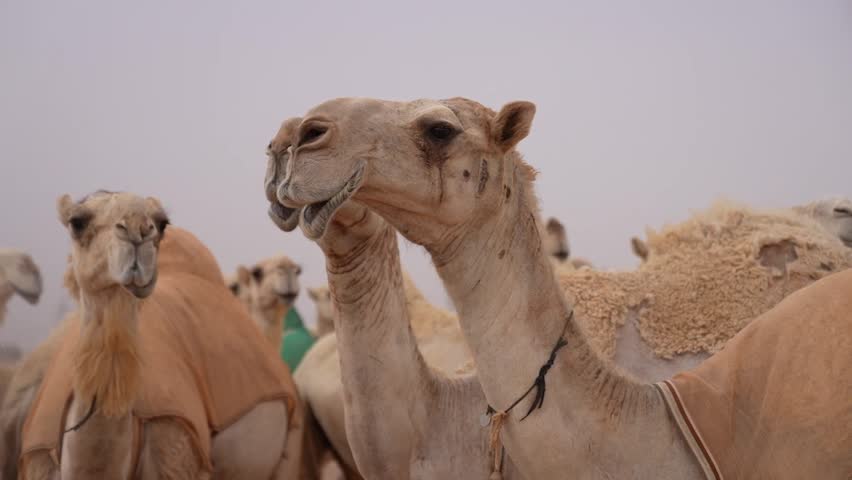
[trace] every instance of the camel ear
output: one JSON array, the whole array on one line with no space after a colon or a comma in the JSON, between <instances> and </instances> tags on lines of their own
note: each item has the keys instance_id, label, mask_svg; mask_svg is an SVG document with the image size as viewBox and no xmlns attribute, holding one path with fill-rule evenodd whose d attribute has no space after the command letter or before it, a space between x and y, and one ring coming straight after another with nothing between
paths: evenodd
<instances>
[{"instance_id":1,"label":"camel ear","mask_svg":"<svg viewBox=\"0 0 852 480\"><path fill-rule=\"evenodd\" d=\"M251 272L251 276L254 280L258 282L258 283L262 281L264 275L263 268L259 266L256 266L252 268Z\"/></svg>"},{"instance_id":2,"label":"camel ear","mask_svg":"<svg viewBox=\"0 0 852 480\"><path fill-rule=\"evenodd\" d=\"M546 228L547 232L555 234L566 231L564 227L555 217L550 217L546 224Z\"/></svg>"},{"instance_id":3,"label":"camel ear","mask_svg":"<svg viewBox=\"0 0 852 480\"><path fill-rule=\"evenodd\" d=\"M65 194L57 199L57 211L58 217L62 225L67 226L71 215L72 210L75 205L69 194Z\"/></svg>"},{"instance_id":4,"label":"camel ear","mask_svg":"<svg viewBox=\"0 0 852 480\"><path fill-rule=\"evenodd\" d=\"M537 109L533 103L525 101L517 101L505 105L497 115L493 124L492 131L492 137L503 152L509 151L513 148L530 133L533 118Z\"/></svg>"},{"instance_id":5,"label":"camel ear","mask_svg":"<svg viewBox=\"0 0 852 480\"><path fill-rule=\"evenodd\" d=\"M318 293L315 288L311 287L308 287L307 290L309 297L315 302L319 300L319 296Z\"/></svg>"},{"instance_id":6,"label":"camel ear","mask_svg":"<svg viewBox=\"0 0 852 480\"><path fill-rule=\"evenodd\" d=\"M242 265L237 266L237 275L238 283L245 285L249 284L250 280L250 273L248 269Z\"/></svg>"},{"instance_id":7,"label":"camel ear","mask_svg":"<svg viewBox=\"0 0 852 480\"><path fill-rule=\"evenodd\" d=\"M643 241L637 237L631 237L631 246L634 253L635 254L644 261L648 259L647 258L649 253L648 248L644 241Z\"/></svg>"}]
</instances>

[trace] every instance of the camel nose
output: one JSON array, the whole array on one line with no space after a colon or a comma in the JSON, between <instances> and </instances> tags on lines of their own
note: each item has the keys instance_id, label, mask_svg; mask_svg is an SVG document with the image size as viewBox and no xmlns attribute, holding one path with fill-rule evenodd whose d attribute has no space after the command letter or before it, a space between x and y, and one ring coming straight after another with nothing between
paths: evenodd
<instances>
[{"instance_id":1,"label":"camel nose","mask_svg":"<svg viewBox=\"0 0 852 480\"><path fill-rule=\"evenodd\" d=\"M150 239L155 227L152 221L148 220L142 222L135 226L129 226L127 222L121 221L115 224L116 233L119 238L123 240L131 243L136 246L140 245Z\"/></svg>"}]
</instances>

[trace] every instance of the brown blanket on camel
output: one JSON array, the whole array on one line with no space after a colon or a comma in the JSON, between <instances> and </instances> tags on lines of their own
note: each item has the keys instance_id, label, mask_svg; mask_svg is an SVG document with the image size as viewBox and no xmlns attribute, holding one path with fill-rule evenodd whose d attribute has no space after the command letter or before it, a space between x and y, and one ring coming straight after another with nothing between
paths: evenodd
<instances>
[{"instance_id":1,"label":"brown blanket on camel","mask_svg":"<svg viewBox=\"0 0 852 480\"><path fill-rule=\"evenodd\" d=\"M697 367L658 384L674 417L709 479L852 479L852 269L827 277L791 295L777 306L755 320L737 335L718 353Z\"/></svg>"},{"instance_id":2,"label":"brown blanket on camel","mask_svg":"<svg viewBox=\"0 0 852 480\"><path fill-rule=\"evenodd\" d=\"M295 388L288 370L262 336L245 309L226 287L220 270L212 254L198 239L185 230L170 226L161 244L158 260L158 282L152 295L143 301L138 319L139 353L142 366L142 381L132 414L140 421L160 417L180 418L195 440L197 451L209 470L211 436L226 428L259 403L279 399L287 402L291 428L300 421ZM54 358L24 426L22 463L34 452L47 451L58 462L66 409L72 395L72 357L80 330L78 317L74 315L70 321L62 345Z\"/></svg>"}]
</instances>

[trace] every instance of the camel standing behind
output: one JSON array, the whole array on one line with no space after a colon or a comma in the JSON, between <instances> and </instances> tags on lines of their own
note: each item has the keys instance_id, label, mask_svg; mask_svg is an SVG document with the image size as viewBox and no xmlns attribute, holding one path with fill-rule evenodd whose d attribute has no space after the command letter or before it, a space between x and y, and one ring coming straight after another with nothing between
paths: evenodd
<instances>
[{"instance_id":1,"label":"camel standing behind","mask_svg":"<svg viewBox=\"0 0 852 480\"><path fill-rule=\"evenodd\" d=\"M2 326L5 317L6 305L13 294L17 293L30 304L36 304L42 292L42 279L39 269L29 255L21 251L9 249L0 249L0 326Z\"/></svg>"},{"instance_id":2,"label":"camel standing behind","mask_svg":"<svg viewBox=\"0 0 852 480\"><path fill-rule=\"evenodd\" d=\"M0 328L2 328L5 318L7 304L13 294L17 293L29 303L34 304L38 303L42 290L42 279L39 269L28 254L20 251L9 249L0 249ZM14 375L14 366L5 364L0 358L0 406Z\"/></svg>"},{"instance_id":3,"label":"camel standing behind","mask_svg":"<svg viewBox=\"0 0 852 480\"><path fill-rule=\"evenodd\" d=\"M814 220L822 227L835 236L847 247L852 247L852 200L841 197L837 197L808 203L804 205L792 207L791 211ZM630 241L633 253L643 262L647 260L650 253L647 243L638 237L632 237ZM783 214L782 210L777 213Z\"/></svg>"},{"instance_id":4,"label":"camel standing behind","mask_svg":"<svg viewBox=\"0 0 852 480\"><path fill-rule=\"evenodd\" d=\"M336 311L331 296L330 292L327 286L321 286L319 287L309 287L307 290L309 296L314 302L317 316L316 318L314 334L318 339L334 331L334 318Z\"/></svg>"},{"instance_id":5,"label":"camel standing behind","mask_svg":"<svg viewBox=\"0 0 852 480\"><path fill-rule=\"evenodd\" d=\"M532 183L535 175L513 147L529 133L536 107L529 102L512 102L496 113L467 99L403 102L348 98L328 101L311 110L300 123L289 161L287 181L276 184L273 197L281 207L272 206L270 211L301 208L300 223L308 236L320 239L338 207L351 198L378 212L410 241L425 246L458 310L462 328L476 359L479 379L490 404L496 408L495 425L503 425L502 436L511 459L528 478L556 478L568 470L581 478L700 478L704 475L679 427L673 422L656 386L637 382L616 372L589 343L542 250L537 220L538 208ZM839 464L832 461L837 451L807 450L816 464L834 470ZM547 381L547 402L543 386L529 388L539 370L539 382ZM831 362L846 351L819 352ZM526 410L531 414L522 423L517 420ZM844 320L835 316L823 319L828 323ZM790 249L781 244L778 253L784 255ZM836 398L837 391L821 390ZM519 398L521 392L538 392ZM518 411L510 410L517 400Z\"/></svg>"},{"instance_id":6,"label":"camel standing behind","mask_svg":"<svg viewBox=\"0 0 852 480\"><path fill-rule=\"evenodd\" d=\"M66 195L57 203L61 222L69 229L73 242L70 265L81 312L66 325L57 359L53 362L25 428L21 478L35 479L49 478L60 470L64 478L126 478L132 477L218 478L283 478L293 462L282 461L289 413L295 409L294 391L286 389L286 371L275 358L261 354L263 341L236 304L226 289L212 255L189 233L171 227L166 235L167 219L158 201L123 193L97 192L75 203ZM164 346L174 341L184 342L198 335L176 338L176 332L188 324L198 324L211 338L203 339L192 353ZM247 361L256 369L251 381L230 370L232 365ZM222 354L209 348L224 341L231 357L218 366L209 361ZM176 356L202 356L190 375ZM196 382L205 382L206 401L201 401L192 390ZM59 455L55 421L64 430L73 427L63 438ZM162 322L170 315L182 315L181 322ZM154 412L165 405L176 417ZM73 400L64 415L63 405L73 390ZM154 378L159 371L169 371L168 379ZM211 440L208 430L211 426L220 432ZM228 390L233 397L227 399L222 395Z\"/></svg>"},{"instance_id":7,"label":"camel standing behind","mask_svg":"<svg viewBox=\"0 0 852 480\"><path fill-rule=\"evenodd\" d=\"M301 273L301 267L286 256L276 256L260 261L249 270L249 306L252 317L265 336L269 344L276 352L280 351L283 333L284 319L288 311L294 304L300 289L298 277ZM238 277L244 277L245 273L238 273Z\"/></svg>"}]
</instances>

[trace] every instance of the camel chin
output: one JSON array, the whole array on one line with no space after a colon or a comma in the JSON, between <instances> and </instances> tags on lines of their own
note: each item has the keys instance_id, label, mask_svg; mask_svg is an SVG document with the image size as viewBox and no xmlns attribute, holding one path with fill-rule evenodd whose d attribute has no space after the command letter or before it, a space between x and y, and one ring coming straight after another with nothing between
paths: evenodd
<instances>
[{"instance_id":1,"label":"camel chin","mask_svg":"<svg viewBox=\"0 0 852 480\"><path fill-rule=\"evenodd\" d=\"M300 211L302 209L285 207L278 202L271 203L268 211L268 215L275 225L281 230L285 232L291 232L299 225Z\"/></svg>"}]
</instances>

